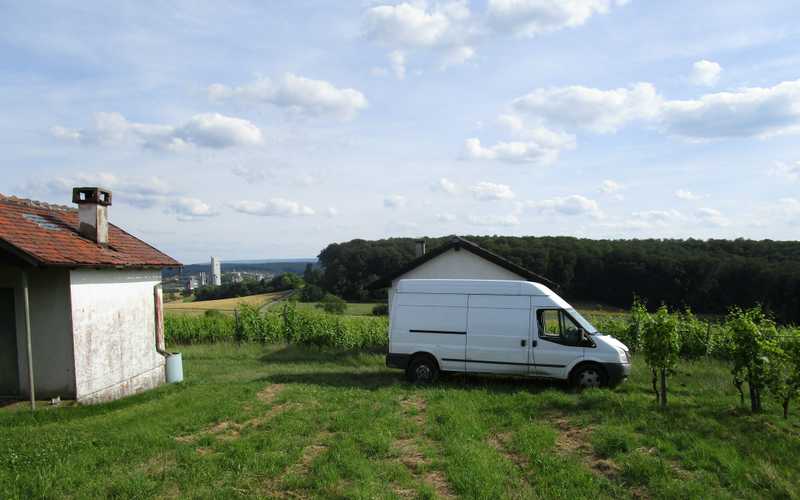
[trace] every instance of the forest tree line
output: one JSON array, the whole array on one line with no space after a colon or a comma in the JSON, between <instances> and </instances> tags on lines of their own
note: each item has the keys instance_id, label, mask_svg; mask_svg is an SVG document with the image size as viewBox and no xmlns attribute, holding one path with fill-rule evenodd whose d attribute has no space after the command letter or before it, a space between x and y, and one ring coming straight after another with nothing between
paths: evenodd
<instances>
[{"instance_id":1,"label":"forest tree line","mask_svg":"<svg viewBox=\"0 0 800 500\"><path fill-rule=\"evenodd\" d=\"M569 237L533 237L465 236L471 241L558 284L557 292L568 300L598 302L627 309L636 296L654 308L662 304L674 308L688 307L700 314L724 314L733 306L750 307L760 304L781 323L800 323L800 242L761 240L656 240L597 240ZM373 241L356 240L328 245L318 256L322 268L321 287L348 300L360 301L386 298L386 291L368 290L369 284L380 277L397 271L415 258L415 240L410 238L393 238ZM448 242L448 237L427 239L428 250Z\"/></svg>"}]
</instances>

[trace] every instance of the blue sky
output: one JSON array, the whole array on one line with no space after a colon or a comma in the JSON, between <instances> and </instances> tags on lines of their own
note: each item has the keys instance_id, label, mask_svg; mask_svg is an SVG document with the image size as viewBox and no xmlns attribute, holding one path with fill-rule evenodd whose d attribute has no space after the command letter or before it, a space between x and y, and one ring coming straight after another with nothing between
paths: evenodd
<instances>
[{"instance_id":1,"label":"blue sky","mask_svg":"<svg viewBox=\"0 0 800 500\"><path fill-rule=\"evenodd\" d=\"M596 238L682 237L799 239L800 218L800 15L791 1L650 2L642 0L491 0L395 3L379 1L215 2L0 2L0 143L4 152L0 192L67 204L71 185L101 184L115 191L111 220L187 263L214 255L229 259L315 256L327 243L358 238L460 234L569 235Z\"/></svg>"}]
</instances>

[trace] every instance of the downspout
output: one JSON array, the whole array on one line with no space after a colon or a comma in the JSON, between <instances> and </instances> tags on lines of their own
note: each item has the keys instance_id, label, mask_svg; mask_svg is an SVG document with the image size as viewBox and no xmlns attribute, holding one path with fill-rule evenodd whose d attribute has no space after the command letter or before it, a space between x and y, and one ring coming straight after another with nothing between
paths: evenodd
<instances>
[{"instance_id":1,"label":"downspout","mask_svg":"<svg viewBox=\"0 0 800 500\"><path fill-rule=\"evenodd\" d=\"M157 352L166 358L173 354L165 351L164 322L163 299L163 291L161 283L154 286L155 318L155 326L156 348Z\"/></svg>"},{"instance_id":2,"label":"downspout","mask_svg":"<svg viewBox=\"0 0 800 500\"><path fill-rule=\"evenodd\" d=\"M27 271L23 270L22 273L22 285L26 342L28 372L31 409L35 410L36 406L35 393L32 348L31 333L30 320L29 287Z\"/></svg>"}]
</instances>

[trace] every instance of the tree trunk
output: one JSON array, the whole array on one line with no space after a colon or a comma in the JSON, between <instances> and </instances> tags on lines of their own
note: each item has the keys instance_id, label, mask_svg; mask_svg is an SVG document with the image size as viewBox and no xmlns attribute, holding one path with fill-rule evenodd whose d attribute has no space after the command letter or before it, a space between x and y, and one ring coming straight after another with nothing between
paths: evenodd
<instances>
[{"instance_id":1,"label":"tree trunk","mask_svg":"<svg viewBox=\"0 0 800 500\"><path fill-rule=\"evenodd\" d=\"M758 388L754 384L752 375L748 373L748 386L751 405L751 412L757 412L759 407L758 402Z\"/></svg>"},{"instance_id":2,"label":"tree trunk","mask_svg":"<svg viewBox=\"0 0 800 500\"><path fill-rule=\"evenodd\" d=\"M667 368L661 368L661 407L664 408L667 406Z\"/></svg>"},{"instance_id":3,"label":"tree trunk","mask_svg":"<svg viewBox=\"0 0 800 500\"><path fill-rule=\"evenodd\" d=\"M735 385L739 393L740 397L740 406L744 406L745 401L744 400L743 382L734 382Z\"/></svg>"},{"instance_id":4,"label":"tree trunk","mask_svg":"<svg viewBox=\"0 0 800 500\"><path fill-rule=\"evenodd\" d=\"M783 413L784 419L788 419L790 399L786 398L783 402Z\"/></svg>"},{"instance_id":5,"label":"tree trunk","mask_svg":"<svg viewBox=\"0 0 800 500\"><path fill-rule=\"evenodd\" d=\"M657 371L654 367L652 370L651 368L652 380L652 387L658 403L660 400L660 395L659 390L657 384Z\"/></svg>"}]
</instances>

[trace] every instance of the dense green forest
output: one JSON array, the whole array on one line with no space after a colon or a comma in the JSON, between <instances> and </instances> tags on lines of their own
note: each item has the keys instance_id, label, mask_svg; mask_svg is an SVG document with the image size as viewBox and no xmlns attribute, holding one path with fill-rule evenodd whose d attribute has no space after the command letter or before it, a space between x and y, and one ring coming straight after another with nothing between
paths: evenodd
<instances>
[{"instance_id":1,"label":"dense green forest","mask_svg":"<svg viewBox=\"0 0 800 500\"><path fill-rule=\"evenodd\" d=\"M653 308L663 303L673 307L689 307L697 313L725 313L733 305L745 307L761 304L782 323L800 323L800 242L738 240L594 240L569 237L527 237L465 236L469 240L559 284L558 292L569 300L598 302L621 307L629 307L634 296L638 296ZM414 238L394 238L374 241L357 240L329 245L318 256L323 269L322 287L349 300L365 300L385 297L385 291L369 291L366 286L378 277L397 270L412 260L415 254ZM427 240L429 249L446 243L449 238L432 238Z\"/></svg>"}]
</instances>

